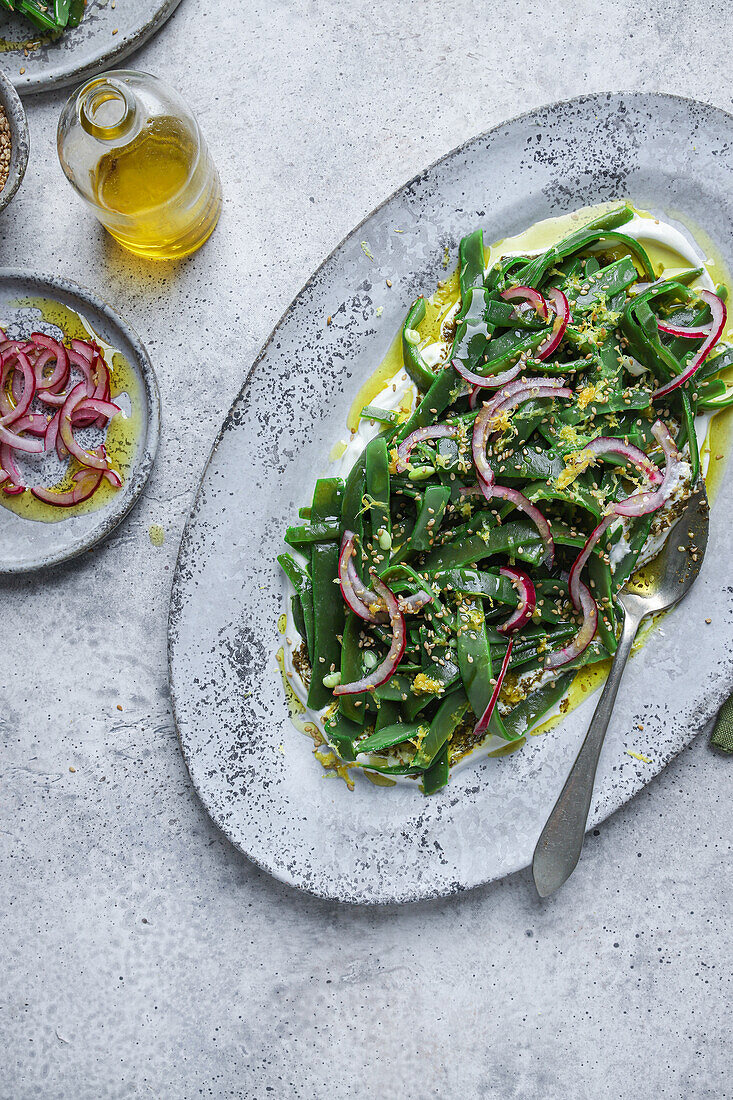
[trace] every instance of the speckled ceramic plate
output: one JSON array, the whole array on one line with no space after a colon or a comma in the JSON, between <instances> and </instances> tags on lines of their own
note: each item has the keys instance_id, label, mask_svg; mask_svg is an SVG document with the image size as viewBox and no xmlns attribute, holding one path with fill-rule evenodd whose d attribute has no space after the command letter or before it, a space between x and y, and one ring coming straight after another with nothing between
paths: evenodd
<instances>
[{"instance_id":1,"label":"speckled ceramic plate","mask_svg":"<svg viewBox=\"0 0 733 1100\"><path fill-rule=\"evenodd\" d=\"M210 815L237 847L276 877L325 897L360 902L404 901L461 891L528 865L540 830L558 795L585 732L593 704L583 704L553 731L530 739L520 753L465 766L439 794L426 799L416 786L374 787L360 775L352 793L340 779L326 777L311 755L312 743L290 723L275 655L281 640L275 627L285 591L276 561L284 528L304 503L334 441L343 435L346 414L357 387L378 366L417 291L433 292L446 245L455 258L460 237L480 224L488 241L514 234L540 219L600 201L625 197L672 220L682 211L714 239L730 267L733 256L733 118L708 106L670 96L610 94L588 97L534 111L469 142L417 176L365 220L324 263L287 311L253 367L216 443L182 542L169 622L171 678L178 729L191 777ZM590 825L596 824L635 794L699 731L733 683L733 559L729 553L733 482L728 478L713 508L709 549L701 577L685 604L663 622L627 670L601 761Z\"/></svg>"},{"instance_id":2,"label":"speckled ceramic plate","mask_svg":"<svg viewBox=\"0 0 733 1100\"><path fill-rule=\"evenodd\" d=\"M29 152L29 132L26 113L19 95L5 74L0 71L0 105L4 110L10 127L11 145L11 156L7 180L0 193L0 211L4 210L13 198L21 184L27 167Z\"/></svg>"},{"instance_id":3,"label":"speckled ceramic plate","mask_svg":"<svg viewBox=\"0 0 733 1100\"><path fill-rule=\"evenodd\" d=\"M44 331L59 339L60 329L43 318L38 307L27 304L28 300L44 300L64 306L83 316L95 334L123 355L130 369L131 406L128 411L136 417L135 437L129 468L125 469L122 487L99 510L78 514L72 509L59 510L61 518L54 522L44 522L20 516L0 505L0 575L22 573L51 566L70 559L99 543L122 521L140 496L152 468L158 443L160 414L157 381L145 348L136 334L105 301L75 283L59 278L0 268L0 324L13 336L29 335L32 331Z\"/></svg>"},{"instance_id":4,"label":"speckled ceramic plate","mask_svg":"<svg viewBox=\"0 0 733 1100\"><path fill-rule=\"evenodd\" d=\"M0 13L0 67L5 71L21 94L28 94L79 83L105 69L118 67L122 60L145 43L172 15L181 0L88 0L85 16L78 27L70 29L54 40L36 31L30 22L3 9ZM30 43L39 43L38 48L24 49Z\"/></svg>"}]
</instances>

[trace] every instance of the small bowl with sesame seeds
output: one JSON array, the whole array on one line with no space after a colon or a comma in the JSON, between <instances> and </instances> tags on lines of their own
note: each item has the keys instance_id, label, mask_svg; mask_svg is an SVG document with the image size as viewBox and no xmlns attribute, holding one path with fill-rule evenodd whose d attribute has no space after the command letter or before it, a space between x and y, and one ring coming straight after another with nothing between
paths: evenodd
<instances>
[{"instance_id":1,"label":"small bowl with sesame seeds","mask_svg":"<svg viewBox=\"0 0 733 1100\"><path fill-rule=\"evenodd\" d=\"M19 95L6 75L0 70L0 212L7 206L20 186L27 166L29 151L29 134L26 113Z\"/></svg>"}]
</instances>

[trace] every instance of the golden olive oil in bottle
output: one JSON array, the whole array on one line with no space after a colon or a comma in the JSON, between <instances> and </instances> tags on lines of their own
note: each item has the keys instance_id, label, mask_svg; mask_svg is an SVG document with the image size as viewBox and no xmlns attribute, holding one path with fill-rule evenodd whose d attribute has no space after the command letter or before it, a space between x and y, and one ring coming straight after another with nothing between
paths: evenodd
<instances>
[{"instance_id":1,"label":"golden olive oil in bottle","mask_svg":"<svg viewBox=\"0 0 733 1100\"><path fill-rule=\"evenodd\" d=\"M179 259L196 251L209 238L218 221L222 202L219 178L196 121L176 92L150 75L120 70L90 80L68 100L59 122L58 139L59 156L66 175L111 235L132 253L152 259Z\"/></svg>"}]
</instances>

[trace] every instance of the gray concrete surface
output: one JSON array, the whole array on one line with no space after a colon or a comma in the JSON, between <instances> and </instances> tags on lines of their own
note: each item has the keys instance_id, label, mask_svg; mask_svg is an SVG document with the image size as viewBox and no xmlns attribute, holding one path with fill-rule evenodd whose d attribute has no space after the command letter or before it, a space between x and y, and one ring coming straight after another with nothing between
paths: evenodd
<instances>
[{"instance_id":1,"label":"gray concrete surface","mask_svg":"<svg viewBox=\"0 0 733 1100\"><path fill-rule=\"evenodd\" d=\"M24 186L0 222L0 262L58 271L104 292L142 334L158 369L164 405L162 449L148 492L131 520L100 550L50 576L2 584L3 680L0 714L0 1095L4 1098L373 1097L608 1098L716 1098L730 1096L730 764L709 752L703 736L588 842L581 871L549 905L535 900L527 872L453 900L378 910L339 907L297 895L250 867L210 825L196 800L179 754L166 690L165 614L177 543L211 440L259 345L308 274L362 215L414 172L469 136L530 106L606 87L673 91L731 109L728 4L719 1L702 8L675 0L643 7L607 0L462 8L434 0L349 6L326 0L253 6L185 0L168 25L133 61L177 84L197 110L223 175L227 209L214 239L183 266L146 267L123 254L82 211L55 163L54 132L63 94L28 101L33 152ZM148 538L151 523L165 527L166 545L157 550Z\"/></svg>"}]
</instances>

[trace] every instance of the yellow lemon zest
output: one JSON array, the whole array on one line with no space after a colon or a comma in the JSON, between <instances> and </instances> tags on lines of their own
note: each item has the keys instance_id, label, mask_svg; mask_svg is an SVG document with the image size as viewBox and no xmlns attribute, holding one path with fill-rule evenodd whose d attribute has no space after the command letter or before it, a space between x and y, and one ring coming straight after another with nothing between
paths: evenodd
<instances>
[{"instance_id":1,"label":"yellow lemon zest","mask_svg":"<svg viewBox=\"0 0 733 1100\"><path fill-rule=\"evenodd\" d=\"M444 685L439 681L431 677L424 673L419 673L415 678L412 684L412 692L416 694L441 694L444 689Z\"/></svg>"},{"instance_id":2,"label":"yellow lemon zest","mask_svg":"<svg viewBox=\"0 0 733 1100\"><path fill-rule=\"evenodd\" d=\"M566 467L558 476L555 483L557 488L561 490L566 488L573 483L578 476L588 468L596 463L596 457L592 452L586 449L583 449L570 453L564 456Z\"/></svg>"}]
</instances>

